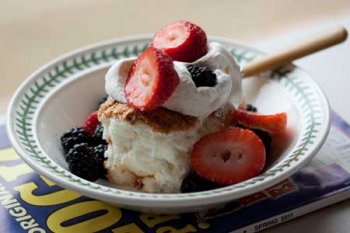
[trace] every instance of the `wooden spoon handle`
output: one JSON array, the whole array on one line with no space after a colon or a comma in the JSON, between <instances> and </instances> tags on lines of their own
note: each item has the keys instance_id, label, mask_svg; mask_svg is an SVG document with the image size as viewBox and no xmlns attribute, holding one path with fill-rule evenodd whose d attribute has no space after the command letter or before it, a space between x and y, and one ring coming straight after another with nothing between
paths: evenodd
<instances>
[{"instance_id":1,"label":"wooden spoon handle","mask_svg":"<svg viewBox=\"0 0 350 233\"><path fill-rule=\"evenodd\" d=\"M324 49L340 43L346 40L347 36L347 30L342 27L337 27L325 33L319 35L311 39L289 47L285 49L268 55L255 60L247 64L243 68L243 77L249 77L270 70L289 63L296 59L300 58Z\"/></svg>"}]
</instances>

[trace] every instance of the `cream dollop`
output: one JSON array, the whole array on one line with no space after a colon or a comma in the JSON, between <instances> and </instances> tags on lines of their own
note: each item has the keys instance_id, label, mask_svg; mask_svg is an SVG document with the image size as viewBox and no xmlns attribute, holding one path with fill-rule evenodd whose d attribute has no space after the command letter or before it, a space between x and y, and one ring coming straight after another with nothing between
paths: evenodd
<instances>
[{"instance_id":1,"label":"cream dollop","mask_svg":"<svg viewBox=\"0 0 350 233\"><path fill-rule=\"evenodd\" d=\"M192 63L178 62L174 62L174 67L178 74L180 79L180 83L168 100L162 106L168 109L187 115L194 116L198 118L203 119L213 112L223 107L229 103L236 106L240 103L242 90L241 87L241 77L240 68L231 55L221 43L213 42L209 44L209 50L207 54ZM105 89L107 94L112 98L123 103L127 103L124 91L126 79L130 68L136 58L130 58L117 61L107 72L105 78ZM196 87L187 68L189 64L201 66L206 66L213 70L217 78L217 84L213 87Z\"/></svg>"}]
</instances>

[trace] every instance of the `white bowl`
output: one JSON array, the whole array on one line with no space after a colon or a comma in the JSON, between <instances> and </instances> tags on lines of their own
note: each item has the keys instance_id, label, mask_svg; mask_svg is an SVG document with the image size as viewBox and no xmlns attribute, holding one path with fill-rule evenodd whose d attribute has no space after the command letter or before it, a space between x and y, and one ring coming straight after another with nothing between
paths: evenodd
<instances>
[{"instance_id":1,"label":"white bowl","mask_svg":"<svg viewBox=\"0 0 350 233\"><path fill-rule=\"evenodd\" d=\"M23 160L39 173L47 177L61 186L75 191L84 195L126 208L145 212L168 213L179 213L201 211L262 190L279 182L291 175L308 162L316 153L324 142L329 130L329 107L325 96L317 84L304 72L296 67L291 67L277 70L263 76L244 80L243 85L246 94L247 102L257 106L260 112L267 113L286 111L288 115L288 124L286 134L274 140L273 149L268 158L268 164L262 174L246 181L233 185L208 191L182 194L153 194L129 191L118 188L103 180L91 182L82 179L70 173L65 162L59 139L63 132L74 126L81 125L89 113L93 111L99 98L105 95L104 88L104 75L110 65L120 58L136 56L148 46L151 37L135 37L126 39L106 42L84 48L63 56L44 66L31 75L17 90L10 104L7 129L14 147ZM222 39L212 39L224 44L236 59L241 64L261 55L258 51L248 47Z\"/></svg>"}]
</instances>

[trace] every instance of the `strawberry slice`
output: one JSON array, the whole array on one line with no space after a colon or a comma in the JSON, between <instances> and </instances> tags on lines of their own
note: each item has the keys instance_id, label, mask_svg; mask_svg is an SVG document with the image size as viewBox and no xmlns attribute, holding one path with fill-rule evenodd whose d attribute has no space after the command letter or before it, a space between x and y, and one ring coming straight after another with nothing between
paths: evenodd
<instances>
[{"instance_id":1,"label":"strawberry slice","mask_svg":"<svg viewBox=\"0 0 350 233\"><path fill-rule=\"evenodd\" d=\"M130 70L126 81L125 92L126 98L129 104L138 109L145 111L153 110L163 104L172 94L174 92L180 81L178 74L174 68L173 61L170 57L161 51L152 47L150 47L142 53L135 61Z\"/></svg>"},{"instance_id":2,"label":"strawberry slice","mask_svg":"<svg viewBox=\"0 0 350 233\"><path fill-rule=\"evenodd\" d=\"M208 52L207 39L206 35L203 29L196 25L190 22L181 20L167 26L156 33L153 39L152 46L162 50L163 51L173 58L173 60L185 62L192 62L196 60L204 55Z\"/></svg>"},{"instance_id":3,"label":"strawberry slice","mask_svg":"<svg viewBox=\"0 0 350 233\"><path fill-rule=\"evenodd\" d=\"M238 183L258 175L264 167L266 158L264 146L259 137L252 131L248 129L234 128L227 128L220 131L209 134L203 137L195 143L191 154L192 166L196 173L200 176L218 184L228 185Z\"/></svg>"},{"instance_id":4,"label":"strawberry slice","mask_svg":"<svg viewBox=\"0 0 350 233\"><path fill-rule=\"evenodd\" d=\"M256 113L239 110L236 110L233 114L233 121L237 122L245 126L252 128L256 128L261 129L267 131L271 133L279 133L284 131L286 127L287 123L287 115L285 112L269 115L256 114Z\"/></svg>"},{"instance_id":5,"label":"strawberry slice","mask_svg":"<svg viewBox=\"0 0 350 233\"><path fill-rule=\"evenodd\" d=\"M97 111L95 111L91 113L87 118L83 125L83 127L87 133L89 133L91 135L93 134L98 124L99 124L98 115Z\"/></svg>"}]
</instances>

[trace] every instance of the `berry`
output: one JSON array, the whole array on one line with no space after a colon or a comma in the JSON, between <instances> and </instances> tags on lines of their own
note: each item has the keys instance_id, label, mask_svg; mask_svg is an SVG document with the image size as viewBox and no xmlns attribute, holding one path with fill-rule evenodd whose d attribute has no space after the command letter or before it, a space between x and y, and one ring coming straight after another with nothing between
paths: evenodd
<instances>
[{"instance_id":1,"label":"berry","mask_svg":"<svg viewBox=\"0 0 350 233\"><path fill-rule=\"evenodd\" d=\"M264 167L266 158L264 145L258 136L251 130L238 128L227 128L220 131L209 134L203 137L195 143L191 155L192 166L195 172L200 176L213 182L224 185L228 185L237 183L251 178L259 174Z\"/></svg>"},{"instance_id":2,"label":"berry","mask_svg":"<svg viewBox=\"0 0 350 233\"><path fill-rule=\"evenodd\" d=\"M101 144L106 145L107 143L103 138L103 125L100 123L99 123L96 128L93 134L93 141L95 145L99 145Z\"/></svg>"},{"instance_id":3,"label":"berry","mask_svg":"<svg viewBox=\"0 0 350 233\"><path fill-rule=\"evenodd\" d=\"M98 101L96 110L98 110L99 109L101 104L102 104L107 100L108 96L103 96L105 97L101 97Z\"/></svg>"},{"instance_id":4,"label":"berry","mask_svg":"<svg viewBox=\"0 0 350 233\"><path fill-rule=\"evenodd\" d=\"M99 124L98 115L97 111L95 111L91 113L87 118L83 125L83 127L86 131L87 132L91 135L93 134L98 124Z\"/></svg>"},{"instance_id":5,"label":"berry","mask_svg":"<svg viewBox=\"0 0 350 233\"><path fill-rule=\"evenodd\" d=\"M90 135L86 132L84 128L80 127L73 127L75 128L71 128L70 130L63 134L60 140L61 140L61 144L63 148L65 153L67 153L75 144L84 143L88 143L92 140L91 139Z\"/></svg>"},{"instance_id":6,"label":"berry","mask_svg":"<svg viewBox=\"0 0 350 233\"><path fill-rule=\"evenodd\" d=\"M264 115L253 113L248 112L246 111L236 110L233 114L233 120L241 124L250 128L256 128L264 130L270 133L279 133L285 130L287 123L287 114L284 112L276 114L268 115Z\"/></svg>"},{"instance_id":7,"label":"berry","mask_svg":"<svg viewBox=\"0 0 350 233\"><path fill-rule=\"evenodd\" d=\"M247 104L246 107L246 111L253 112L257 112L257 108L254 106L250 104Z\"/></svg>"},{"instance_id":8,"label":"berry","mask_svg":"<svg viewBox=\"0 0 350 233\"><path fill-rule=\"evenodd\" d=\"M269 152L272 140L272 139L269 133L263 130L257 129L252 129L251 127L250 131L251 130L261 139L263 143L265 148L265 152L267 153Z\"/></svg>"},{"instance_id":9,"label":"berry","mask_svg":"<svg viewBox=\"0 0 350 233\"><path fill-rule=\"evenodd\" d=\"M205 86L212 87L216 85L217 84L216 75L210 68L206 67L201 67L194 65L189 65L187 68L191 75L192 79L197 87Z\"/></svg>"},{"instance_id":10,"label":"berry","mask_svg":"<svg viewBox=\"0 0 350 233\"><path fill-rule=\"evenodd\" d=\"M264 145L265 149L265 152L268 153L270 149L272 140L271 135L267 132L263 130L251 128L248 128L242 125L239 125L239 124L235 126L238 127L245 129L249 129L253 131L262 141Z\"/></svg>"},{"instance_id":11,"label":"berry","mask_svg":"<svg viewBox=\"0 0 350 233\"><path fill-rule=\"evenodd\" d=\"M182 193L196 192L209 190L221 187L221 186L203 178L199 176L194 172L190 172L185 178L182 183L180 189Z\"/></svg>"},{"instance_id":12,"label":"berry","mask_svg":"<svg viewBox=\"0 0 350 233\"><path fill-rule=\"evenodd\" d=\"M153 110L163 104L172 94L179 84L180 80L178 75L174 68L173 62L171 58L160 50L150 47L137 58L130 70L126 81L125 92L126 98L129 104L138 109L145 111Z\"/></svg>"},{"instance_id":13,"label":"berry","mask_svg":"<svg viewBox=\"0 0 350 233\"><path fill-rule=\"evenodd\" d=\"M153 39L152 44L153 47L160 49L171 57L173 60L185 62L192 62L205 55L208 51L207 39L206 34L203 29L193 23L181 20L167 26L156 33Z\"/></svg>"},{"instance_id":14,"label":"berry","mask_svg":"<svg viewBox=\"0 0 350 233\"><path fill-rule=\"evenodd\" d=\"M103 163L105 159L104 154L107 149L107 145L101 144L93 147L92 146L93 152L98 159L99 161Z\"/></svg>"},{"instance_id":15,"label":"berry","mask_svg":"<svg viewBox=\"0 0 350 233\"><path fill-rule=\"evenodd\" d=\"M250 104L241 104L239 107L240 110L245 111L252 112L256 113L258 111L256 107L254 105Z\"/></svg>"},{"instance_id":16,"label":"berry","mask_svg":"<svg viewBox=\"0 0 350 233\"><path fill-rule=\"evenodd\" d=\"M70 149L66 156L66 160L68 164L69 169L73 174L90 181L95 181L99 178L105 174L103 164L100 159L95 153L93 149L86 143L75 144L72 149Z\"/></svg>"},{"instance_id":17,"label":"berry","mask_svg":"<svg viewBox=\"0 0 350 233\"><path fill-rule=\"evenodd\" d=\"M100 171L100 176L101 178L105 178L107 171L104 166L104 161L107 159L104 156L104 154L107 149L107 145L103 144L98 145L93 147L92 148L94 154L97 158L99 163Z\"/></svg>"}]
</instances>

